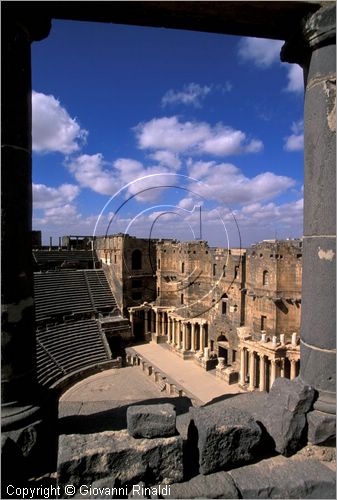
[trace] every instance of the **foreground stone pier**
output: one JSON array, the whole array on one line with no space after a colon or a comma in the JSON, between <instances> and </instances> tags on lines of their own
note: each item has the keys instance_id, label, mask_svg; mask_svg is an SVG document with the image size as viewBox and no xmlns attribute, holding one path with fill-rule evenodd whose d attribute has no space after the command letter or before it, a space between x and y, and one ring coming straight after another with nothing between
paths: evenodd
<instances>
[{"instance_id":1,"label":"foreground stone pier","mask_svg":"<svg viewBox=\"0 0 337 500\"><path fill-rule=\"evenodd\" d=\"M42 418L36 379L35 351L36 347L34 318L33 275L31 252L32 244L32 219L31 148L31 63L30 46L32 41L41 39L49 34L50 22L35 24L32 18L17 18L7 17L2 28L3 37L2 41L3 73L6 77L2 89L2 259L2 407L3 467L10 469L15 463L9 464L9 456L5 450L16 449L18 459L31 457L38 442ZM17 480L23 471L17 471ZM11 459L15 461L15 454L11 453Z\"/></svg>"},{"instance_id":2,"label":"foreground stone pier","mask_svg":"<svg viewBox=\"0 0 337 500\"><path fill-rule=\"evenodd\" d=\"M305 86L304 132L305 161L304 196L303 276L302 291L301 361L300 376L304 383L311 385L318 391L318 398L314 405L316 417L309 426L309 435L313 441L322 440L333 436L336 431L330 432L335 420L336 398L336 338L335 315L335 273L336 253L335 240L336 234L335 207L336 111L336 55L335 4L331 3L320 9L306 20L302 30L292 42L285 44L281 57L284 61L299 63L304 68ZM317 432L320 420L328 430ZM325 425L328 419L330 427Z\"/></svg>"}]
</instances>

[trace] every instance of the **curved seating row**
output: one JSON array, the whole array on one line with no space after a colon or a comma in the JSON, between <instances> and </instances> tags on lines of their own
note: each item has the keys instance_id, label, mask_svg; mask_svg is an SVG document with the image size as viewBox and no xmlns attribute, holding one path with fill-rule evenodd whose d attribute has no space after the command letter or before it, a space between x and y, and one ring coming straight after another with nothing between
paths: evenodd
<instances>
[{"instance_id":1,"label":"curved seating row","mask_svg":"<svg viewBox=\"0 0 337 500\"><path fill-rule=\"evenodd\" d=\"M117 305L108 283L107 279L103 270L89 270L62 270L34 273L35 314L37 323L50 321L54 318L80 314L91 313L95 316L99 313L106 313L111 312L117 309Z\"/></svg>"},{"instance_id":2,"label":"curved seating row","mask_svg":"<svg viewBox=\"0 0 337 500\"><path fill-rule=\"evenodd\" d=\"M46 327L37 331L37 374L38 382L43 385L49 387L56 383L59 379L71 374L81 369L107 362L111 360L111 354L101 331L96 320L81 320L71 323L65 323Z\"/></svg>"}]
</instances>

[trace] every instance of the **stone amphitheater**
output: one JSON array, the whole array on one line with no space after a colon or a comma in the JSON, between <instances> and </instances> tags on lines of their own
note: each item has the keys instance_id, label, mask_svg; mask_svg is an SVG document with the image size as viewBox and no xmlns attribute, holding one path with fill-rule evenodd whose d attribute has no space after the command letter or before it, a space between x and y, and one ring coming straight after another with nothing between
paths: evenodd
<instances>
[{"instance_id":1,"label":"stone amphitheater","mask_svg":"<svg viewBox=\"0 0 337 500\"><path fill-rule=\"evenodd\" d=\"M335 5L331 2L133 2L84 2L79 9L71 2L42 2L36 15L29 3L3 2L4 37L3 58L5 81L3 101L2 205L2 498L335 498L335 189L335 124L330 118L335 111ZM70 19L157 26L279 39L286 41L281 53L282 61L299 63L305 71L305 180L304 235L300 248L297 242L264 242L244 252L235 248L225 256L222 249L209 249L206 242L152 241L149 260L145 255L141 239L118 235L107 238L69 237L46 248L32 242L31 219L31 109L27 95L31 93L30 44L48 36L52 19ZM198 259L198 267L208 269L182 292L179 285ZM183 307L211 286L214 293L194 307ZM286 281L274 281L279 268Z\"/></svg>"}]
</instances>

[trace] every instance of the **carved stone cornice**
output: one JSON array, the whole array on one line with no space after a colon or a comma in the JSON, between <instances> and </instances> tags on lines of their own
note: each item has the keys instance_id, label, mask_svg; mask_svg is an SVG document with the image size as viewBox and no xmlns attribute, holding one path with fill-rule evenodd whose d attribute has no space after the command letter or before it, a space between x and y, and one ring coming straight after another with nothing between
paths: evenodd
<instances>
[{"instance_id":1,"label":"carved stone cornice","mask_svg":"<svg viewBox=\"0 0 337 500\"><path fill-rule=\"evenodd\" d=\"M282 62L297 63L303 66L308 60L312 51L329 44L334 44L336 39L336 9L335 2L329 2L314 13L304 18L302 24L298 31L293 37L288 39L282 47L280 57Z\"/></svg>"}]
</instances>

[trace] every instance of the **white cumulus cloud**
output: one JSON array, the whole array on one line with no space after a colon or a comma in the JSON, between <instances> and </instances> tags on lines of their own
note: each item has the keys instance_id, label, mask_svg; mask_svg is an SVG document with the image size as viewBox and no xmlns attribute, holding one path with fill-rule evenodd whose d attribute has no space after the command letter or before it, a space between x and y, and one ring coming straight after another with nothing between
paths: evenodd
<instances>
[{"instance_id":1,"label":"white cumulus cloud","mask_svg":"<svg viewBox=\"0 0 337 500\"><path fill-rule=\"evenodd\" d=\"M204 122L180 122L177 116L156 118L148 122L138 124L135 128L136 135L138 140L138 146L142 149L162 149L174 152L204 153L211 154L215 156L224 156L261 151L263 147L262 141L255 139L249 140L244 132L231 128L220 123L212 127L208 124Z\"/></svg>"},{"instance_id":2,"label":"white cumulus cloud","mask_svg":"<svg viewBox=\"0 0 337 500\"><path fill-rule=\"evenodd\" d=\"M280 54L281 48L284 42L276 40L263 39L248 37L250 38L241 38L238 45L238 53L239 59L243 62L252 62L257 68L266 69L270 67L275 63L281 64L280 59ZM303 72L301 67L296 64L291 64L286 66L283 64L281 65L287 69L287 74L288 84L284 90L296 93L301 93L303 90Z\"/></svg>"},{"instance_id":3,"label":"white cumulus cloud","mask_svg":"<svg viewBox=\"0 0 337 500\"><path fill-rule=\"evenodd\" d=\"M160 150L150 155L150 156L153 160L157 161L161 165L169 168L175 171L179 170L181 166L181 161L178 156L178 155L170 151Z\"/></svg>"},{"instance_id":4,"label":"white cumulus cloud","mask_svg":"<svg viewBox=\"0 0 337 500\"><path fill-rule=\"evenodd\" d=\"M69 154L78 151L86 139L88 132L80 127L79 123L73 118L71 118L66 110L54 96L32 91L32 128L33 150L37 152L60 152L64 154Z\"/></svg>"},{"instance_id":5,"label":"white cumulus cloud","mask_svg":"<svg viewBox=\"0 0 337 500\"><path fill-rule=\"evenodd\" d=\"M288 73L287 76L288 80L288 84L285 90L290 92L299 93L303 92L304 88L304 82L303 71L302 69L299 65L295 64L291 64L288 69Z\"/></svg>"},{"instance_id":6,"label":"white cumulus cloud","mask_svg":"<svg viewBox=\"0 0 337 500\"><path fill-rule=\"evenodd\" d=\"M82 155L68 162L67 166L69 170L82 187L89 188L95 192L103 195L112 196L116 194L120 189L125 188L124 195L136 195L137 201L153 201L158 199L162 190L167 185L172 183L171 169L160 164L153 165L146 167L140 162L129 158L120 158L112 163L106 162L101 154L93 155Z\"/></svg>"},{"instance_id":7,"label":"white cumulus cloud","mask_svg":"<svg viewBox=\"0 0 337 500\"><path fill-rule=\"evenodd\" d=\"M194 183L191 187L197 194L201 195L210 200L217 200L226 203L235 204L254 203L276 197L294 185L295 181L289 177L283 176L279 176L271 172L265 172L251 178L244 175L239 168L234 165L226 163L206 162L201 161L194 163L189 161L189 174L192 178L199 179L201 183Z\"/></svg>"},{"instance_id":8,"label":"white cumulus cloud","mask_svg":"<svg viewBox=\"0 0 337 500\"><path fill-rule=\"evenodd\" d=\"M289 136L285 138L284 150L291 152L296 151L300 151L304 149L304 143L303 124L303 120L301 120L292 123L291 129L293 133Z\"/></svg>"},{"instance_id":9,"label":"white cumulus cloud","mask_svg":"<svg viewBox=\"0 0 337 500\"><path fill-rule=\"evenodd\" d=\"M198 108L201 107L201 103L203 99L208 95L211 90L211 86L202 86L196 83L190 83L184 86L182 90L178 91L171 89L165 93L162 99L162 106L166 106L170 104L180 104L191 105Z\"/></svg>"},{"instance_id":10,"label":"white cumulus cloud","mask_svg":"<svg viewBox=\"0 0 337 500\"><path fill-rule=\"evenodd\" d=\"M78 196L80 189L78 186L70 184L64 184L56 188L47 186L43 184L33 184L33 202L35 208L48 209L52 209L56 207L60 207L74 200Z\"/></svg>"},{"instance_id":11,"label":"white cumulus cloud","mask_svg":"<svg viewBox=\"0 0 337 500\"><path fill-rule=\"evenodd\" d=\"M94 191L100 194L111 196L120 188L120 182L117 178L111 166L103 160L103 156L100 154L90 155L84 154L70 161L67 165L68 168L80 185L80 186L92 189Z\"/></svg>"},{"instance_id":12,"label":"white cumulus cloud","mask_svg":"<svg viewBox=\"0 0 337 500\"><path fill-rule=\"evenodd\" d=\"M250 38L243 38L239 41L238 48L238 54L240 59L245 62L253 62L258 67L263 68L267 68L279 60L280 52L282 46L284 42L276 40L271 40L267 39L248 37Z\"/></svg>"}]
</instances>

